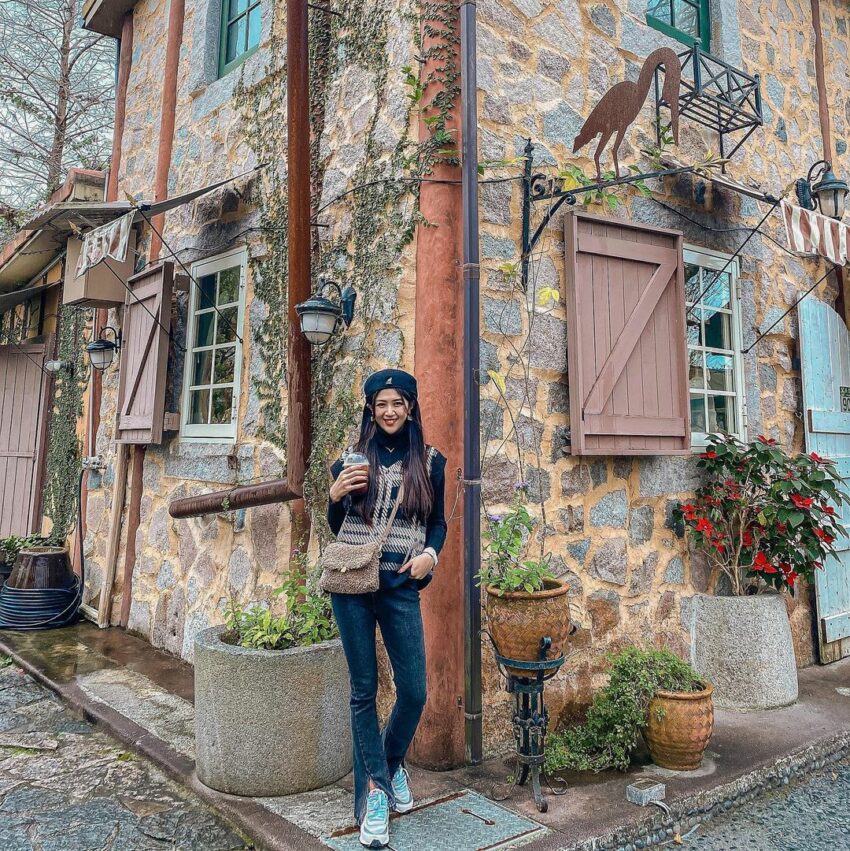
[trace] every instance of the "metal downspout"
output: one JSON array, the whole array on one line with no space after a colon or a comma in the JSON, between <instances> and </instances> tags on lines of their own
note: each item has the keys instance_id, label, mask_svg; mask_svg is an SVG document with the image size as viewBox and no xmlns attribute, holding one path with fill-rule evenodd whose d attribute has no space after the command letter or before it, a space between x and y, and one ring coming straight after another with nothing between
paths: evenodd
<instances>
[{"instance_id":1,"label":"metal downspout","mask_svg":"<svg viewBox=\"0 0 850 851\"><path fill-rule=\"evenodd\" d=\"M476 0L460 0L461 50L462 164L464 319L464 491L465 663L464 694L466 759L472 765L482 762L481 625L480 589L476 583L480 565L480 500L481 496L479 367L479 301L480 279L478 185L476 41Z\"/></svg>"}]
</instances>

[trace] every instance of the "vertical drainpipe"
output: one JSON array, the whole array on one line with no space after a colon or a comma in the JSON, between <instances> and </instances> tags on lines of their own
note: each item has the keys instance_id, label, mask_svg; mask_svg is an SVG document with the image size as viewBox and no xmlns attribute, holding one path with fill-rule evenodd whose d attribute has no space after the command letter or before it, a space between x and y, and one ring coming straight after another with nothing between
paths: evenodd
<instances>
[{"instance_id":1,"label":"vertical drainpipe","mask_svg":"<svg viewBox=\"0 0 850 851\"><path fill-rule=\"evenodd\" d=\"M308 18L307 0L287 0L287 172L288 194L288 309L287 372L288 407L287 412L287 481L296 492L303 489L306 467L311 448L311 346L300 330L300 322L294 307L309 298L311 282L311 250L310 229L311 209L310 186L310 144ZM291 529L291 549L305 550L309 534L309 521L304 500L300 499L290 503Z\"/></svg>"},{"instance_id":2,"label":"vertical drainpipe","mask_svg":"<svg viewBox=\"0 0 850 851\"><path fill-rule=\"evenodd\" d=\"M463 354L464 376L464 578L465 582L464 603L465 617L464 632L465 668L464 687L466 760L473 765L482 762L481 623L480 591L476 579L480 565L480 500L481 496L479 366L479 289L480 285L478 187L476 46L476 0L460 0L461 47L463 258L464 300L464 339Z\"/></svg>"}]
</instances>

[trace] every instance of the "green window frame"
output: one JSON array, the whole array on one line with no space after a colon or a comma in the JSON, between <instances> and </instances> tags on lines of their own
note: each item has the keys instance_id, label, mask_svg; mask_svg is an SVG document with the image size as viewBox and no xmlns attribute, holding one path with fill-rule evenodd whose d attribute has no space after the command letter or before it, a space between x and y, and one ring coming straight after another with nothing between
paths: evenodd
<instances>
[{"instance_id":1,"label":"green window frame","mask_svg":"<svg viewBox=\"0 0 850 851\"><path fill-rule=\"evenodd\" d=\"M689 46L697 42L705 52L710 50L711 21L710 14L710 0L648 0L646 16L647 25Z\"/></svg>"},{"instance_id":2,"label":"green window frame","mask_svg":"<svg viewBox=\"0 0 850 851\"><path fill-rule=\"evenodd\" d=\"M223 76L236 67L249 56L255 52L260 43L262 23L262 0L222 0L219 51L219 77Z\"/></svg>"}]
</instances>

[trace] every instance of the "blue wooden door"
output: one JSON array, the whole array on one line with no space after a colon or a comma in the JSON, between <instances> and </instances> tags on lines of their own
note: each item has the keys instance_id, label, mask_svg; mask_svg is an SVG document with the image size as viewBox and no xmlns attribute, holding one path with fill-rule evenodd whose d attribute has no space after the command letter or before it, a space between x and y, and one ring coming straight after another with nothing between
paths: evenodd
<instances>
[{"instance_id":1,"label":"blue wooden door","mask_svg":"<svg viewBox=\"0 0 850 851\"><path fill-rule=\"evenodd\" d=\"M807 450L835 460L841 477L850 481L850 331L837 313L830 307L812 296L803 300L798 307L805 432ZM850 655L850 537L835 543L839 556L830 559L817 574L816 590L820 659L822 663L831 662ZM850 507L844 506L841 511L843 524L850 530Z\"/></svg>"}]
</instances>

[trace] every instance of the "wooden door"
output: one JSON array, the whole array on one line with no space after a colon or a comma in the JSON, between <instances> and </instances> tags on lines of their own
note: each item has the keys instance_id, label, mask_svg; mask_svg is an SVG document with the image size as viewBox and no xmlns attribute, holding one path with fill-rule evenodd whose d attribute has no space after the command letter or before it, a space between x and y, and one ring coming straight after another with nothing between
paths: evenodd
<instances>
[{"instance_id":1,"label":"wooden door","mask_svg":"<svg viewBox=\"0 0 850 851\"><path fill-rule=\"evenodd\" d=\"M597 217L578 212L565 216L570 420L572 453L578 455L666 455L691 453L687 376L684 275L681 233Z\"/></svg>"},{"instance_id":2,"label":"wooden door","mask_svg":"<svg viewBox=\"0 0 850 851\"><path fill-rule=\"evenodd\" d=\"M41 370L50 343L42 342L0 346L0 538L11 534L22 536L35 532L40 522L36 509L40 502L38 491L38 475L45 436L47 375Z\"/></svg>"},{"instance_id":3,"label":"wooden door","mask_svg":"<svg viewBox=\"0 0 850 851\"><path fill-rule=\"evenodd\" d=\"M835 310L811 296L802 301L798 307L806 450L834 460L847 489L850 485L850 332ZM816 594L820 656L821 663L831 662L850 655L850 537L836 542L837 557L831 557L816 575ZM850 528L850 506L842 506L842 524Z\"/></svg>"}]
</instances>

